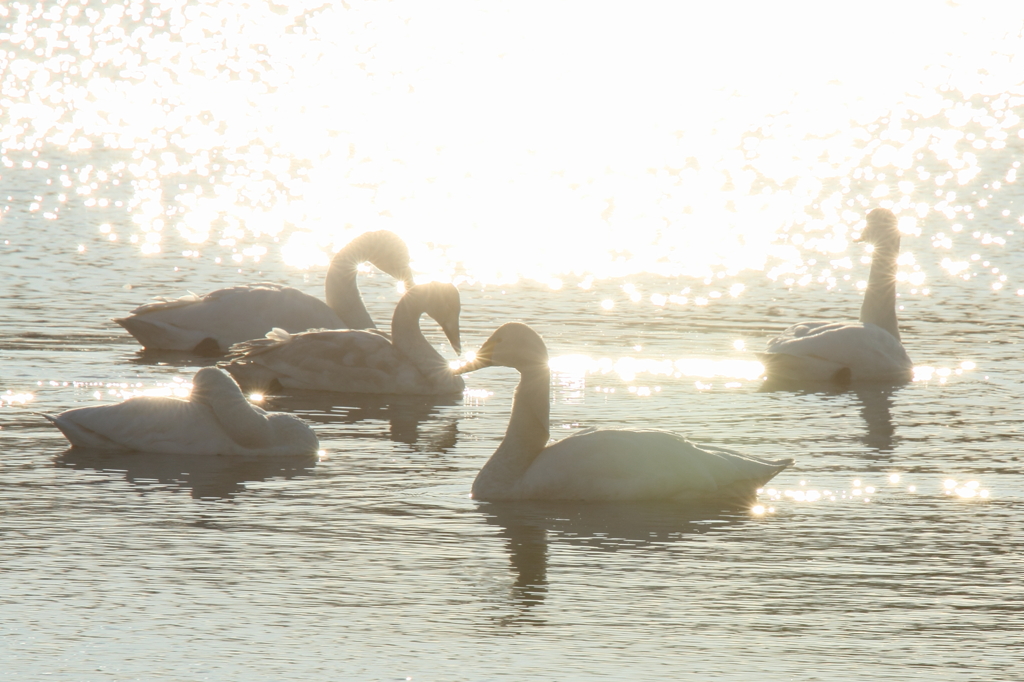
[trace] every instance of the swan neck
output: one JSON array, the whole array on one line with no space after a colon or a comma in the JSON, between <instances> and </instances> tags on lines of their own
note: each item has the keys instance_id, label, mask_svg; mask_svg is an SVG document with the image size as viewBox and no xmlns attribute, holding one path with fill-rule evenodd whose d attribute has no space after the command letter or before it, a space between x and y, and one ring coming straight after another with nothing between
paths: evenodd
<instances>
[{"instance_id":1,"label":"swan neck","mask_svg":"<svg viewBox=\"0 0 1024 682\"><path fill-rule=\"evenodd\" d=\"M349 329L374 329L375 326L366 308L358 289L356 277L358 265L366 259L362 249L349 245L339 251L332 260L327 275L325 285L325 295L326 303L345 324Z\"/></svg>"},{"instance_id":2,"label":"swan neck","mask_svg":"<svg viewBox=\"0 0 1024 682\"><path fill-rule=\"evenodd\" d=\"M504 438L498 448L478 474L473 486L473 497L480 499L500 499L509 497L515 482L520 479L547 445L550 435L549 427L550 405L549 401L550 381L550 371L545 364L521 370L521 380L514 394L511 417Z\"/></svg>"},{"instance_id":3,"label":"swan neck","mask_svg":"<svg viewBox=\"0 0 1024 682\"><path fill-rule=\"evenodd\" d=\"M424 336L420 327L420 319L425 311L424 301L414 293L402 297L396 307L392 320L392 342L396 349L409 359L426 375L432 376L439 370L450 373L447 361L443 357Z\"/></svg>"},{"instance_id":4,"label":"swan neck","mask_svg":"<svg viewBox=\"0 0 1024 682\"><path fill-rule=\"evenodd\" d=\"M214 385L209 392L195 391L191 399L192 402L204 405L211 410L225 432L230 438L243 447L259 447L271 441L273 436L273 430L263 411L253 407L244 397L236 385L224 388Z\"/></svg>"},{"instance_id":5,"label":"swan neck","mask_svg":"<svg viewBox=\"0 0 1024 682\"><path fill-rule=\"evenodd\" d=\"M900 247L899 238L877 245L873 255L870 273L860 316L860 322L873 324L883 328L900 341L900 336L896 314L896 283L897 261Z\"/></svg>"}]
</instances>

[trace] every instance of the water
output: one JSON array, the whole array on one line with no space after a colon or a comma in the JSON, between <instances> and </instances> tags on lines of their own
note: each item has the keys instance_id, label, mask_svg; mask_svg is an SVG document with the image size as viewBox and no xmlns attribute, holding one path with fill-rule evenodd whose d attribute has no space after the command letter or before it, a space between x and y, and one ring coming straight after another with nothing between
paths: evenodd
<instances>
[{"instance_id":1,"label":"water","mask_svg":"<svg viewBox=\"0 0 1024 682\"><path fill-rule=\"evenodd\" d=\"M320 6L181 2L124 6L91 0L0 7L0 158L0 443L0 530L0 657L6 680L576 679L1003 679L1020 665L1022 520L1020 310L1024 289L1023 198L1017 178L1022 155L1021 9L999 6L870 5L838 21L794 2L771 12L680 14L665 5L627 16L579 8L558 10L492 3L428 14L414 4ZM310 420L325 452L316 458L272 461L76 451L39 415L149 392L183 395L202 358L142 352L111 319L152 298L260 280L280 281L321 296L328 255L358 232L384 226L408 239L418 278L454 280L463 296L463 344L472 350L505 320L526 320L546 338L553 359L553 436L590 426L655 426L758 456L796 458L749 509L686 508L673 505L481 504L467 497L473 477L503 435L517 374L497 367L468 375L466 396L440 401L310 394L266 399L265 404ZM905 386L809 391L766 388L754 355L774 333L801 319L854 319L868 254L850 240L867 209L890 206L901 218L900 322L917 380ZM373 317L385 325L399 293L388 277L369 271L359 281ZM428 337L454 359L437 326L424 322ZM829 22L827 41L800 21Z\"/></svg>"}]
</instances>

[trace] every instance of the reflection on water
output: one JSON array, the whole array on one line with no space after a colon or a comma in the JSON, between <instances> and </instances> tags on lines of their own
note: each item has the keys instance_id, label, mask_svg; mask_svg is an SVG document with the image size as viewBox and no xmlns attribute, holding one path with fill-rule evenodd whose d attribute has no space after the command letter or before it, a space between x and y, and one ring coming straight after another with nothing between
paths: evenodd
<instances>
[{"instance_id":1,"label":"reflection on water","mask_svg":"<svg viewBox=\"0 0 1024 682\"><path fill-rule=\"evenodd\" d=\"M717 532L752 520L750 510L700 505L685 505L669 502L617 503L569 503L555 502L480 503L479 508L487 523L500 527L500 537L504 538L514 577L509 599L516 608L516 617L503 619L502 624L544 624L538 616L528 617L529 610L543 602L551 587L548 581L549 543L586 547L596 551L611 552L657 546L684 541L690 536Z\"/></svg>"},{"instance_id":2,"label":"reflection on water","mask_svg":"<svg viewBox=\"0 0 1024 682\"><path fill-rule=\"evenodd\" d=\"M861 439L863 443L873 450L879 453L887 453L893 451L896 429L892 422L891 411L895 394L900 388L858 388L854 392L861 405L859 410L867 425L867 432Z\"/></svg>"},{"instance_id":3,"label":"reflection on water","mask_svg":"<svg viewBox=\"0 0 1024 682\"><path fill-rule=\"evenodd\" d=\"M171 367L199 367L213 366L223 359L223 355L205 356L189 352L172 351L157 349L136 350L128 357L128 361L134 364Z\"/></svg>"},{"instance_id":4,"label":"reflection on water","mask_svg":"<svg viewBox=\"0 0 1024 682\"><path fill-rule=\"evenodd\" d=\"M101 472L121 476L141 495L154 495L165 489L187 489L194 499L230 499L246 490L245 483L265 481L272 478L293 479L311 475L316 463L316 456L290 457L199 456L187 454L163 454L136 452L121 452L74 447L69 449L54 459L54 466Z\"/></svg>"},{"instance_id":5,"label":"reflection on water","mask_svg":"<svg viewBox=\"0 0 1024 682\"><path fill-rule=\"evenodd\" d=\"M824 399L830 398L853 397L858 407L858 412L866 423L867 431L858 439L872 451L879 454L891 452L897 439L891 413L894 397L900 390L900 385L859 385L853 388L835 387L830 390L820 388L813 390L803 385L773 378L765 381L759 389L760 392L789 392L801 395L820 396ZM823 401L823 410L828 403Z\"/></svg>"},{"instance_id":6,"label":"reflection on water","mask_svg":"<svg viewBox=\"0 0 1024 682\"><path fill-rule=\"evenodd\" d=\"M458 435L458 419L454 417L441 417L442 408L458 404L461 400L448 396L419 396L352 394L295 390L286 395L267 396L260 404L266 410L290 412L314 423L330 426L328 430L317 430L330 435L343 435L348 432L343 426L355 425L361 422L385 422L389 424L388 436L392 441L405 444L423 452L442 454L456 446ZM360 431L359 435L365 438L365 432Z\"/></svg>"}]
</instances>

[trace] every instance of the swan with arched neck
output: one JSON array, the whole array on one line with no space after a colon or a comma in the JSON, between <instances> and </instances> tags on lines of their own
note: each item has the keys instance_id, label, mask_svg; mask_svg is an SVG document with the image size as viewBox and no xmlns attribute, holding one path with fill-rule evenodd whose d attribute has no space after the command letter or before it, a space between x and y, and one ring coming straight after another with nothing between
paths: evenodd
<instances>
[{"instance_id":1,"label":"swan with arched neck","mask_svg":"<svg viewBox=\"0 0 1024 682\"><path fill-rule=\"evenodd\" d=\"M263 283L219 289L201 297L191 294L177 299L156 301L137 308L129 316L113 319L132 334L145 348L217 354L225 353L233 344L262 337L276 327L293 333L315 328L338 328L371 329L375 326L360 296L356 282L357 267L363 262L370 262L386 273L404 282L407 288L413 285L408 249L403 241L391 231L382 230L359 235L334 256L327 274L325 286L326 303L295 288L273 283Z\"/></svg>"},{"instance_id":2,"label":"swan with arched neck","mask_svg":"<svg viewBox=\"0 0 1024 682\"><path fill-rule=\"evenodd\" d=\"M449 364L424 336L420 326L420 317L425 313L439 324L456 351L460 353L459 320L461 305L458 291L452 284L433 282L414 286L405 293L393 312L391 341L377 332L356 330L320 330L294 334L274 329L266 338L235 345L226 362L220 364L244 386L260 390L289 389L321 390L333 392L429 395L460 393L464 388L464 379L453 374Z\"/></svg>"}]
</instances>

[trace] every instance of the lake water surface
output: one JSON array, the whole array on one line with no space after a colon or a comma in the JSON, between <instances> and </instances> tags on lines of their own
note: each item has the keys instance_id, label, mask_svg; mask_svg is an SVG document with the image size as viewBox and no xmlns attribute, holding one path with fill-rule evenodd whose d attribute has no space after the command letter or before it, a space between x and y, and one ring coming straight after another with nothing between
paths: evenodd
<instances>
[{"instance_id":1,"label":"lake water surface","mask_svg":"<svg viewBox=\"0 0 1024 682\"><path fill-rule=\"evenodd\" d=\"M740 14L657 5L628 16L576 6L486 3L431 12L417 4L48 2L0 7L0 279L0 668L10 680L471 680L504 679L1012 680L1024 666L1024 506L1021 321L1024 286L1024 200L1017 177L1024 152L1024 70L1017 55L1024 9L876 4L840 21L799 2ZM449 280L461 288L463 345L473 350L503 321L526 321L544 336L552 356L552 436L591 426L662 428L757 456L795 458L748 509L691 508L665 504L486 504L468 498L471 481L503 436L518 374L498 367L467 375L466 395L444 400L316 394L266 397L262 404L312 422L324 452L304 461L74 451L41 414L148 393L186 395L192 374L211 359L143 352L111 319L153 298L264 280L286 283L321 297L329 255L359 232L391 228L408 240L418 281ZM869 253L852 239L867 211L878 204L897 211L903 236L898 305L903 340L917 370L907 386L801 389L765 386L754 352L793 321L856 319ZM388 277L369 269L359 281L372 316L385 328L400 293ZM424 319L427 336L454 361L439 327ZM828 22L828 40L806 22Z\"/></svg>"}]
</instances>

